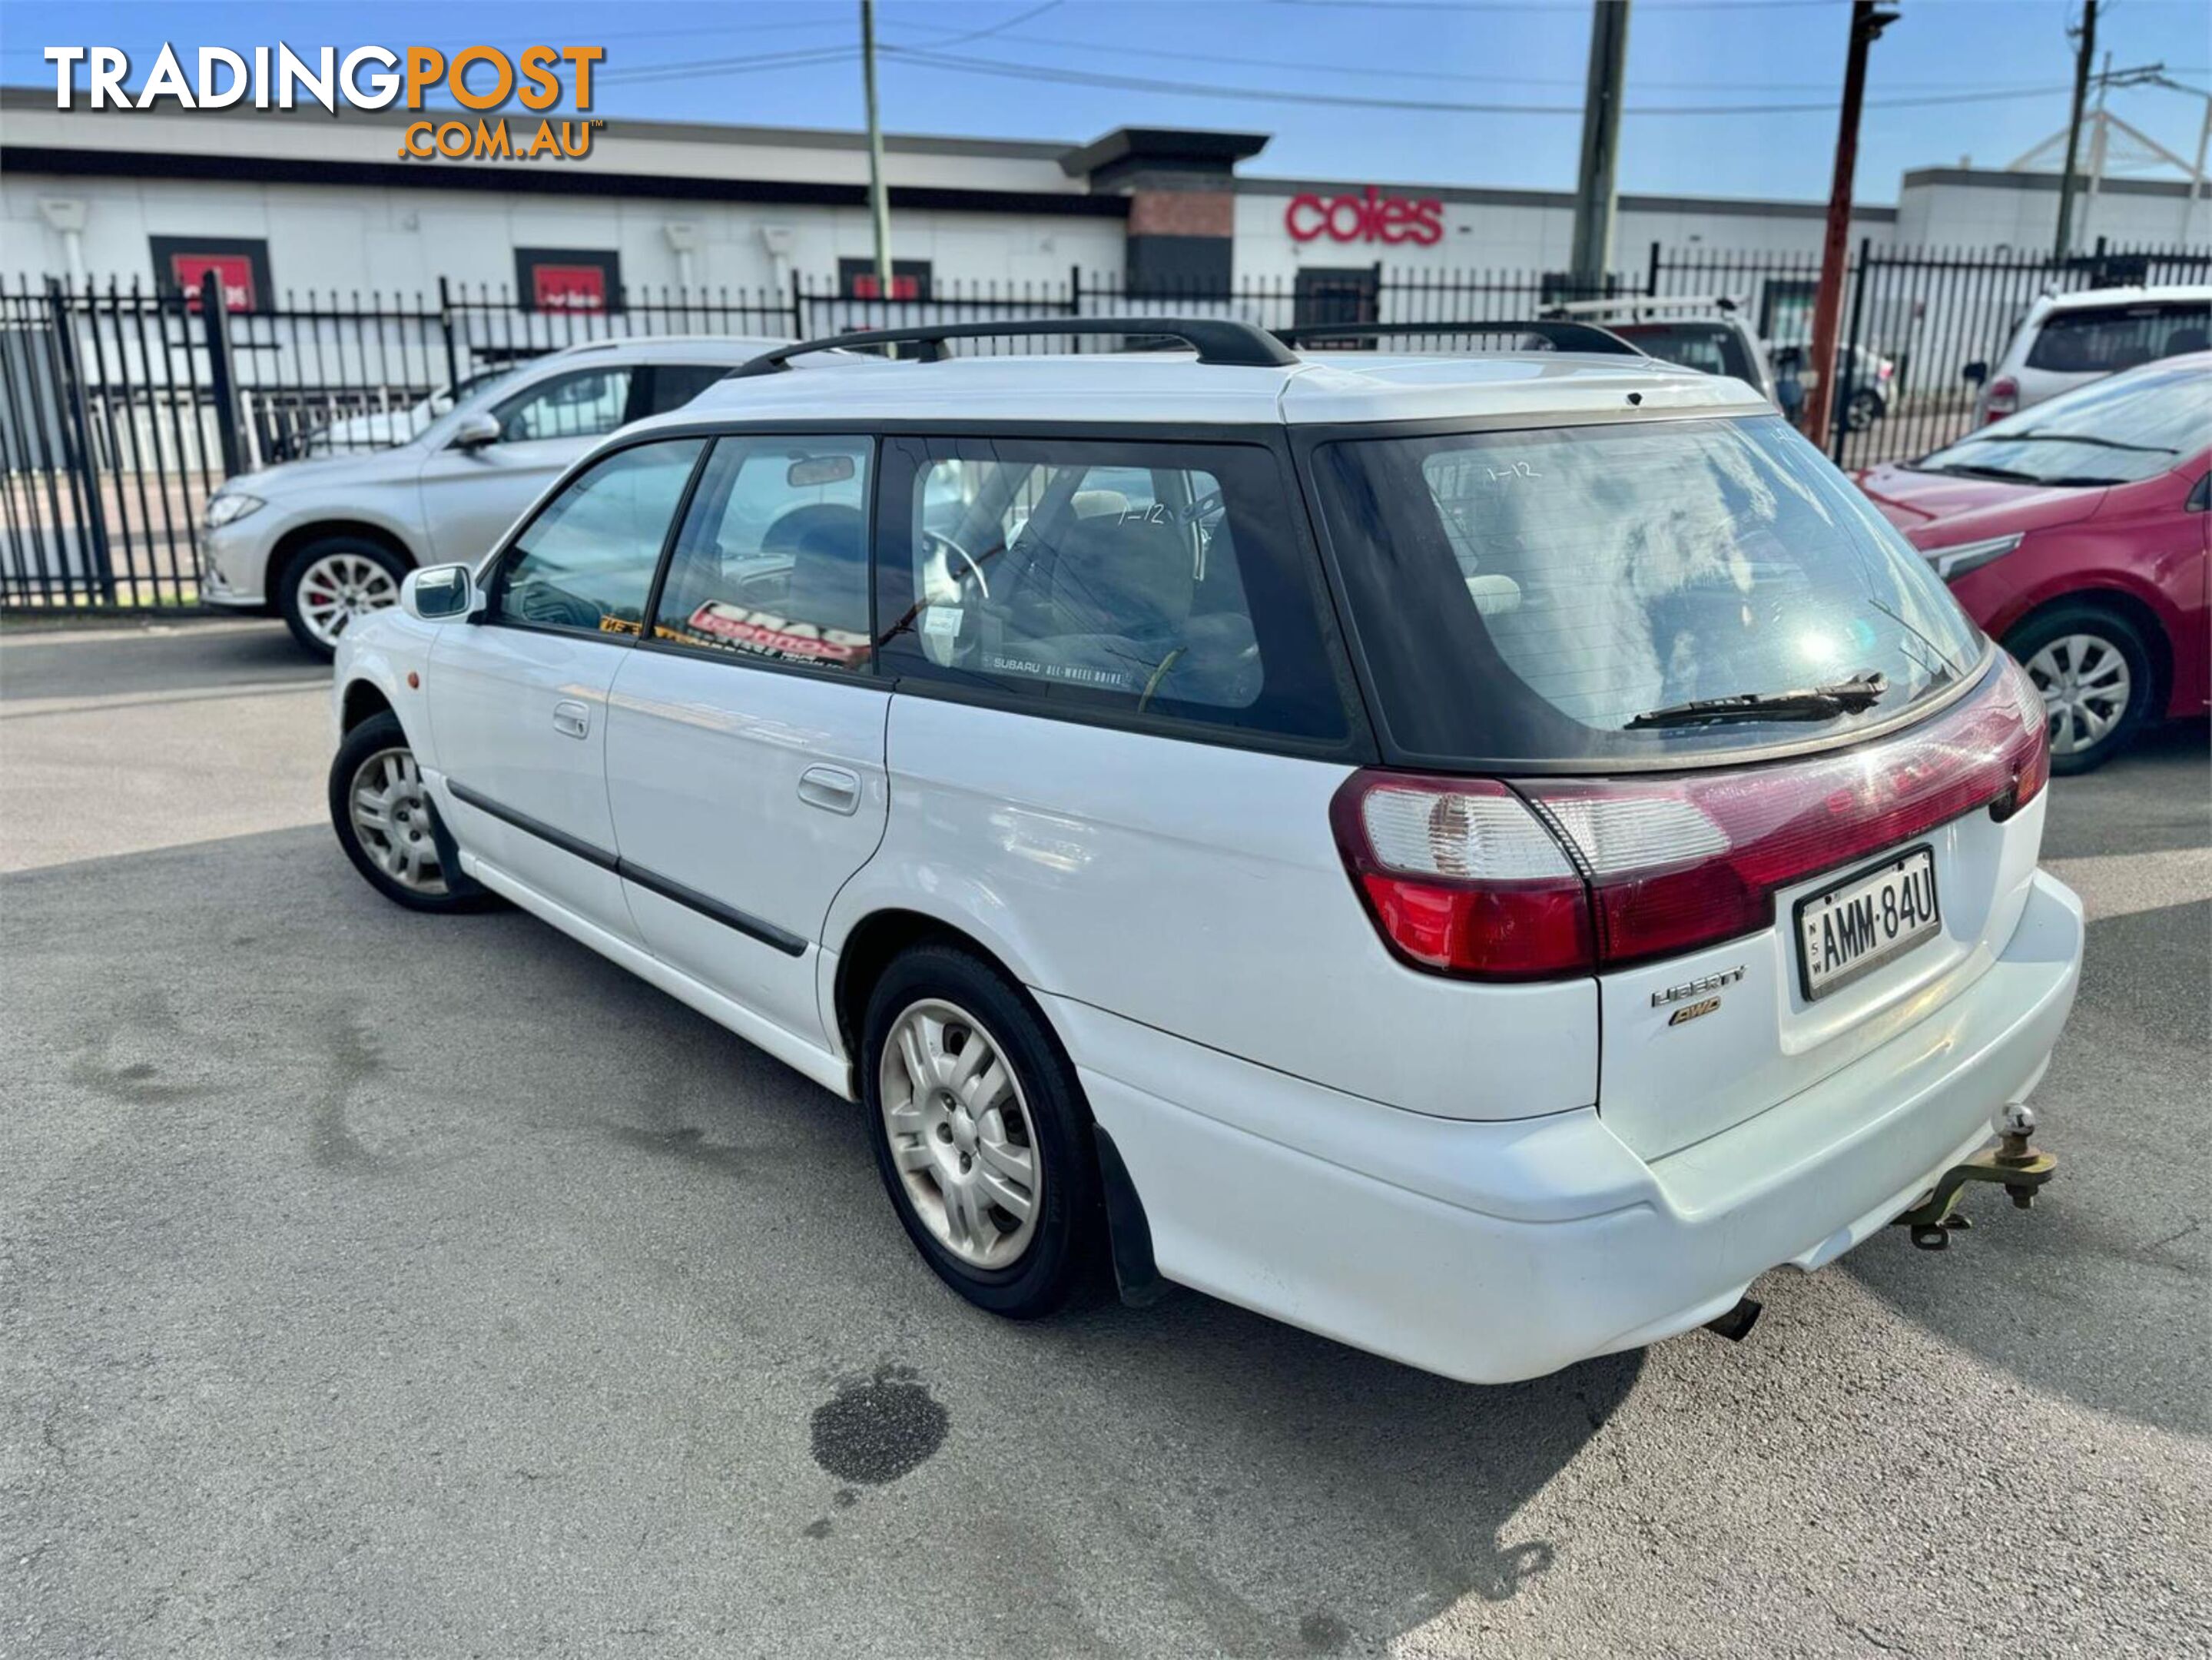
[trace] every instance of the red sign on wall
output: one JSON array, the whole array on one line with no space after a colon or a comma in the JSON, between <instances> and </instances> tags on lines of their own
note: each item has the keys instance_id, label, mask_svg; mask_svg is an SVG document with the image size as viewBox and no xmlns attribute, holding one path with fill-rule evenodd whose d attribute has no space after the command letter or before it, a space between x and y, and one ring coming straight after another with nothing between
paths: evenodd
<instances>
[{"instance_id":1,"label":"red sign on wall","mask_svg":"<svg viewBox=\"0 0 2212 1660\"><path fill-rule=\"evenodd\" d=\"M531 273L534 307L542 311L562 311L574 313L605 313L607 309L607 277L605 271L598 265L550 264L533 265Z\"/></svg>"},{"instance_id":2,"label":"red sign on wall","mask_svg":"<svg viewBox=\"0 0 2212 1660\"><path fill-rule=\"evenodd\" d=\"M251 258L242 254L199 254L179 252L170 255L170 270L173 281L185 295L188 308L196 312L199 307L202 286L205 275L212 270L221 284L226 310L233 313L253 311L258 300Z\"/></svg>"},{"instance_id":3,"label":"red sign on wall","mask_svg":"<svg viewBox=\"0 0 2212 1660\"><path fill-rule=\"evenodd\" d=\"M1359 195L1345 194L1327 200L1310 192L1293 198L1285 211L1285 224L1294 241L1309 242L1325 235L1340 244L1360 241L1431 246L1442 240L1442 201L1382 196L1370 185Z\"/></svg>"}]
</instances>

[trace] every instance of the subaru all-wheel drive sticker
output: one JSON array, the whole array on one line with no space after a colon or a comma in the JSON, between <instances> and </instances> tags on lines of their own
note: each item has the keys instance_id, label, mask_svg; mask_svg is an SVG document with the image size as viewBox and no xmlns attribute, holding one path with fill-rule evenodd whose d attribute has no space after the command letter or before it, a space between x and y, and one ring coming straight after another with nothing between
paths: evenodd
<instances>
[{"instance_id":1,"label":"subaru all-wheel drive sticker","mask_svg":"<svg viewBox=\"0 0 2212 1660\"><path fill-rule=\"evenodd\" d=\"M711 600L701 605L687 621L690 629L719 644L804 660L851 666L863 660L870 651L867 635L787 619L722 601Z\"/></svg>"}]
</instances>

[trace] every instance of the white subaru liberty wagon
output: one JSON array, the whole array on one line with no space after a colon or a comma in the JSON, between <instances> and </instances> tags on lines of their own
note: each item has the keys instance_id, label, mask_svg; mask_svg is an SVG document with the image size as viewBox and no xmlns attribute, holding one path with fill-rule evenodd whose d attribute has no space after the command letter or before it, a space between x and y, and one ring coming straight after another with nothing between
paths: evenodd
<instances>
[{"instance_id":1,"label":"white subaru liberty wagon","mask_svg":"<svg viewBox=\"0 0 2212 1660\"><path fill-rule=\"evenodd\" d=\"M2048 768L2041 699L1865 500L1747 385L1661 365L1586 324L1537 325L1497 353L1298 352L1243 323L1152 319L957 325L811 344L759 356L680 412L624 429L551 486L483 562L410 574L402 602L340 638L330 804L338 837L367 880L399 904L441 912L502 899L531 911L864 1109L885 1189L915 1248L961 1296L1011 1317L1042 1315L1108 1262L1132 1301L1173 1281L1459 1380L1511 1381L1707 1325L1740 1335L1757 1276L1825 1265L1895 1219L1938 1246L1964 1181L1999 1181L2024 1205L2054 1160L2027 1146L2027 1108L2074 1000L2084 933L2077 900L2038 866ZM1138 337L1148 349L970 356L956 341L1037 333Z\"/></svg>"}]
</instances>

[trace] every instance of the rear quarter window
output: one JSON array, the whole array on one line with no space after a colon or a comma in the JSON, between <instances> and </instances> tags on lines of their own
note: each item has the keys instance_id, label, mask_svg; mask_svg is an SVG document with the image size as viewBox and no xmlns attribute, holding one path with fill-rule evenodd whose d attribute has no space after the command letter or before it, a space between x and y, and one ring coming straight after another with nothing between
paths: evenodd
<instances>
[{"instance_id":1,"label":"rear quarter window","mask_svg":"<svg viewBox=\"0 0 2212 1660\"><path fill-rule=\"evenodd\" d=\"M1345 678L1318 619L1319 579L1296 529L1295 498L1277 455L1259 446L1054 441L887 440L878 535L878 649L884 671L1053 711L1339 745L1349 738Z\"/></svg>"}]
</instances>

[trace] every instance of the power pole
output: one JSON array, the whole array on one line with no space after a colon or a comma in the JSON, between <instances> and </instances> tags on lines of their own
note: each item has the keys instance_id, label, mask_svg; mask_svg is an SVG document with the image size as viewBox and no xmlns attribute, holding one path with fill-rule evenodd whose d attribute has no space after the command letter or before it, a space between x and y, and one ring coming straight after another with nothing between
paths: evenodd
<instances>
[{"instance_id":1,"label":"power pole","mask_svg":"<svg viewBox=\"0 0 2212 1660\"><path fill-rule=\"evenodd\" d=\"M1843 286L1849 257L1849 236L1858 136L1869 52L1871 43L1899 14L1878 9L1874 0L1854 0L1832 189L1827 214L1822 264L1814 310L1811 362L1805 367L1814 380L1802 412L1803 431L1825 448L1831 436L1831 414L1835 390Z\"/></svg>"},{"instance_id":2,"label":"power pole","mask_svg":"<svg viewBox=\"0 0 2212 1660\"><path fill-rule=\"evenodd\" d=\"M879 299L888 301L892 297L893 270L890 254L887 191L884 178L884 155L877 88L873 0L860 0L869 168L870 198L873 225L875 266Z\"/></svg>"},{"instance_id":3,"label":"power pole","mask_svg":"<svg viewBox=\"0 0 2212 1660\"><path fill-rule=\"evenodd\" d=\"M1615 206L1615 179L1631 0L1593 0L1593 17L1571 257L1571 278L1578 297L1602 297L1612 260Z\"/></svg>"},{"instance_id":4,"label":"power pole","mask_svg":"<svg viewBox=\"0 0 2212 1660\"><path fill-rule=\"evenodd\" d=\"M2083 0L2082 21L2077 33L2078 42L2070 117L2058 203L2054 259L2063 262L2071 252L2073 204L2078 147L2095 46L2095 30L2098 0Z\"/></svg>"}]
</instances>

